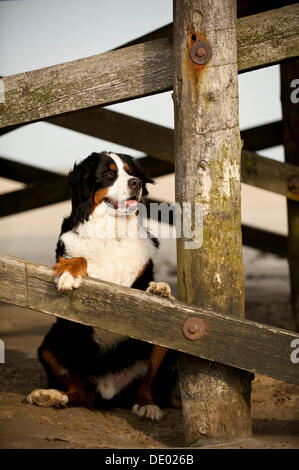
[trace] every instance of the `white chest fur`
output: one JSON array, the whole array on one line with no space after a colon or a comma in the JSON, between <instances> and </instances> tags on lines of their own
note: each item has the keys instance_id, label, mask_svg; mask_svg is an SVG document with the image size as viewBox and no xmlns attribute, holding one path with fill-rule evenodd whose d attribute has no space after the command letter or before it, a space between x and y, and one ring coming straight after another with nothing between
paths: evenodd
<instances>
[{"instance_id":1,"label":"white chest fur","mask_svg":"<svg viewBox=\"0 0 299 470\"><path fill-rule=\"evenodd\" d=\"M154 257L156 249L152 242L148 237L140 236L140 231L138 223L138 217L134 216L126 217L119 217L117 223L115 218L105 212L105 207L101 207L96 209L87 222L79 225L76 230L67 232L62 235L61 239L65 247L66 257L84 257L87 261L87 274L92 277L103 280L126 286L131 286L135 280L137 276L144 268L150 259Z\"/></svg>"}]
</instances>

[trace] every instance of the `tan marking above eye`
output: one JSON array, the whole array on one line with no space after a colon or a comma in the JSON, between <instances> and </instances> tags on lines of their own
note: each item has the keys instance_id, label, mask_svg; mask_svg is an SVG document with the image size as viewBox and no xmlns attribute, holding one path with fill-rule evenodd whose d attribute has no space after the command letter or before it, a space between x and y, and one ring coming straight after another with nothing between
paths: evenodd
<instances>
[{"instance_id":1,"label":"tan marking above eye","mask_svg":"<svg viewBox=\"0 0 299 470\"><path fill-rule=\"evenodd\" d=\"M115 171L117 171L117 167L115 163L110 163L109 166L110 170Z\"/></svg>"},{"instance_id":2,"label":"tan marking above eye","mask_svg":"<svg viewBox=\"0 0 299 470\"><path fill-rule=\"evenodd\" d=\"M130 172L131 170L130 166L127 164L126 165L125 163L124 168L126 172Z\"/></svg>"}]
</instances>

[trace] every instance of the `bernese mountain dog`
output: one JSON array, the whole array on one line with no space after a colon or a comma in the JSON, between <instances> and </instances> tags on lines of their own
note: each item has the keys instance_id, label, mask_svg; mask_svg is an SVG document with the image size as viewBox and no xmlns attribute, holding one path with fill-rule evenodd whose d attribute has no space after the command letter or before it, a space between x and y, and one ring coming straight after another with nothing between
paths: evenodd
<instances>
[{"instance_id":1,"label":"bernese mountain dog","mask_svg":"<svg viewBox=\"0 0 299 470\"><path fill-rule=\"evenodd\" d=\"M138 203L147 193L146 183L154 183L141 170L136 159L126 155L107 152L93 153L73 168L68 177L72 192L72 208L70 216L63 220L56 251L55 280L58 289L67 291L78 288L84 275L168 297L172 295L167 283L154 281L153 258L158 248L158 240L147 231L145 236L140 237L140 219L138 215ZM49 389L36 389L27 396L28 403L46 407L65 407L69 405L106 408L115 407L131 408L136 415L158 421L163 415L161 408L180 405L177 394L177 376L175 352L160 346L154 345L63 319L58 318L38 349L38 356L47 373ZM119 224L124 224L125 228L120 235Z\"/></svg>"}]
</instances>

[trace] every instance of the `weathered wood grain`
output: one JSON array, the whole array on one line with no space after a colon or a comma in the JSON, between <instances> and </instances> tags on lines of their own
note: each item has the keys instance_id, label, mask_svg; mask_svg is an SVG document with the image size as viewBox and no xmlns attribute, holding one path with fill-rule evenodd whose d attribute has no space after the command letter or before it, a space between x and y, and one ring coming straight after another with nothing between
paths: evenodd
<instances>
[{"instance_id":1,"label":"weathered wood grain","mask_svg":"<svg viewBox=\"0 0 299 470\"><path fill-rule=\"evenodd\" d=\"M19 306L24 307L28 307L27 288L27 277L26 266L23 260L5 255L4 256L0 255L0 297L2 302L12 303Z\"/></svg>"},{"instance_id":2,"label":"weathered wood grain","mask_svg":"<svg viewBox=\"0 0 299 470\"><path fill-rule=\"evenodd\" d=\"M66 319L126 335L149 342L162 345L183 352L242 369L263 374L293 383L299 384L299 366L290 362L290 355L293 350L290 346L292 339L299 338L298 334L261 324L213 312L207 308L188 305L176 300L165 299L133 289L128 288L90 278L86 278L78 289L68 293L59 292L54 284L52 268L0 253L0 301L17 305ZM183 322L191 316L202 318L207 323L207 332L201 340L193 341L187 339L182 332Z\"/></svg>"},{"instance_id":3,"label":"weathered wood grain","mask_svg":"<svg viewBox=\"0 0 299 470\"><path fill-rule=\"evenodd\" d=\"M241 143L238 119L238 78L236 36L236 0L174 0L174 44L175 72L173 97L175 116L174 137L175 159L175 183L176 201L182 206L184 202L191 203L192 207L199 203L203 209L203 226L198 228L192 220L193 246L187 246L187 237L177 238L178 298L190 304L201 305L222 313L244 317L244 282L242 258L241 213L240 199L241 193L240 171ZM233 369L179 355L178 364L182 404L185 440L188 445L204 439L223 439L251 435L250 395L251 385L249 375ZM212 45L213 56L205 66L199 66L190 59L190 51L195 42L204 38ZM202 244L195 245L201 234L202 229Z\"/></svg>"},{"instance_id":4,"label":"weathered wood grain","mask_svg":"<svg viewBox=\"0 0 299 470\"><path fill-rule=\"evenodd\" d=\"M173 50L171 37L165 37L129 47L38 70L23 73L3 78L5 89L5 103L0 105L0 128L39 120L78 110L102 106L169 90L173 87ZM294 57L299 54L299 5L298 4L239 19L237 31L238 61L239 72L245 71ZM212 57L215 65L221 62L221 57L216 54Z\"/></svg>"},{"instance_id":5,"label":"weathered wood grain","mask_svg":"<svg viewBox=\"0 0 299 470\"><path fill-rule=\"evenodd\" d=\"M299 201L299 195L295 193L290 192L288 188L288 182L291 177L299 177L299 168L292 164L284 163L261 156L253 152L242 150L241 169L242 182L263 189L285 196L296 201Z\"/></svg>"},{"instance_id":6,"label":"weathered wood grain","mask_svg":"<svg viewBox=\"0 0 299 470\"><path fill-rule=\"evenodd\" d=\"M262 2L259 0L237 0L237 17L240 18L264 12L271 10L276 9L297 3L296 1L280 0L272 0L271 3ZM138 44L158 38L163 37L169 36L173 34L173 25L174 24L170 23L162 27L119 46L114 49L119 49L130 46Z\"/></svg>"},{"instance_id":7,"label":"weathered wood grain","mask_svg":"<svg viewBox=\"0 0 299 470\"><path fill-rule=\"evenodd\" d=\"M299 23L298 19L299 13L299 3L278 9L268 11L254 15L238 19L238 34L237 38L238 56L238 65L239 71L246 71L258 68L266 65L273 64L298 55L299 37ZM254 17L254 25L252 20Z\"/></svg>"},{"instance_id":8,"label":"weathered wood grain","mask_svg":"<svg viewBox=\"0 0 299 470\"><path fill-rule=\"evenodd\" d=\"M115 51L97 55L29 72L19 74L3 78L5 89L5 103L0 105L0 127L39 120L47 117L81 109L110 104L138 97L169 90L171 88L173 72L172 59L172 48L170 38L164 38Z\"/></svg>"}]
</instances>

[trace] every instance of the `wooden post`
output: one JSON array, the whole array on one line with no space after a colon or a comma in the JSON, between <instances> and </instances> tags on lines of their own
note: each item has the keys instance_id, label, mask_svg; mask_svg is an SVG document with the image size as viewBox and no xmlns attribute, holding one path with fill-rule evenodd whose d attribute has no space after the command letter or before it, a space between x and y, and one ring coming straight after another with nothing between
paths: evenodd
<instances>
[{"instance_id":1,"label":"wooden post","mask_svg":"<svg viewBox=\"0 0 299 470\"><path fill-rule=\"evenodd\" d=\"M298 102L299 94L296 88L298 89L299 69L299 59L283 63L280 66L281 72L281 94L283 117L283 131L285 155L285 161L294 165L299 165L299 106ZM288 257L290 274L291 296L291 301L294 320L296 330L299 331L299 201L287 199L288 221ZM297 196L299 189L299 179L297 176ZM293 79L297 79L297 83L292 85Z\"/></svg>"},{"instance_id":2,"label":"wooden post","mask_svg":"<svg viewBox=\"0 0 299 470\"><path fill-rule=\"evenodd\" d=\"M180 300L207 307L219 312L244 317L244 282L243 275L240 206L240 163L241 145L238 118L238 101L236 29L236 6L234 0L174 0L174 46L175 68L174 91L176 179L176 200L181 204L185 202L202 204L204 216L203 223L203 246L198 249L186 249L183 237L177 240L178 268L178 294ZM249 436L251 432L250 397L250 376L242 371L181 354L178 361L180 384L182 395L184 428L187 445L208 439L218 440ZM212 49L212 58L204 65L198 65L190 59L190 50L197 40L209 42Z\"/></svg>"}]
</instances>

